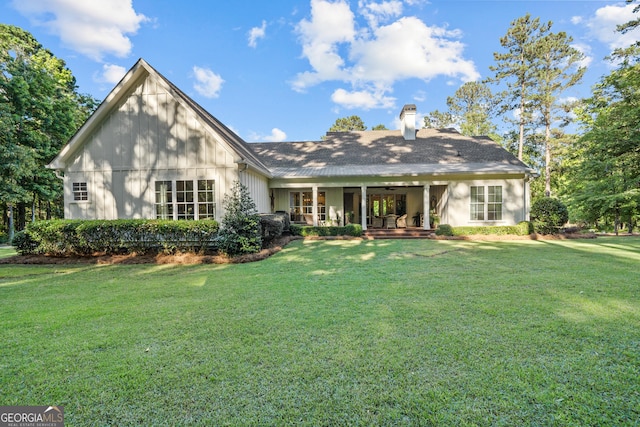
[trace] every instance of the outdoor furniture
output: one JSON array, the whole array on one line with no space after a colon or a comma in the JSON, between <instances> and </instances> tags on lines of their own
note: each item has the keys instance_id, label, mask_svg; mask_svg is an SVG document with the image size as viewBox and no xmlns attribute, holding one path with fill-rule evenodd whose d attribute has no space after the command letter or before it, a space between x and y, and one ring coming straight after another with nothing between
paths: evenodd
<instances>
[{"instance_id":1,"label":"outdoor furniture","mask_svg":"<svg viewBox=\"0 0 640 427\"><path fill-rule=\"evenodd\" d=\"M407 226L407 214L403 214L403 215L397 218L396 222L396 226L399 228L406 228Z\"/></svg>"},{"instance_id":2,"label":"outdoor furniture","mask_svg":"<svg viewBox=\"0 0 640 427\"><path fill-rule=\"evenodd\" d=\"M310 214L303 214L304 218L307 225L313 225L313 216Z\"/></svg>"},{"instance_id":3,"label":"outdoor furniture","mask_svg":"<svg viewBox=\"0 0 640 427\"><path fill-rule=\"evenodd\" d=\"M393 214L390 214L385 217L385 225L387 229L395 229L396 227L396 223L397 215Z\"/></svg>"},{"instance_id":4,"label":"outdoor furniture","mask_svg":"<svg viewBox=\"0 0 640 427\"><path fill-rule=\"evenodd\" d=\"M383 218L381 217L373 217L372 220L372 227L375 228L382 228L383 226Z\"/></svg>"}]
</instances>

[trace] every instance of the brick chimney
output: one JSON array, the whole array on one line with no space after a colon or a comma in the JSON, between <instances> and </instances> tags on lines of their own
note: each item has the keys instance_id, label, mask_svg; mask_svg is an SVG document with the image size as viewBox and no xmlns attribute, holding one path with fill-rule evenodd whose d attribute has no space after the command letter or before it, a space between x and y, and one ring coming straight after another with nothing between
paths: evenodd
<instances>
[{"instance_id":1,"label":"brick chimney","mask_svg":"<svg viewBox=\"0 0 640 427\"><path fill-rule=\"evenodd\" d=\"M405 140L416 140L415 116L416 117L416 104L406 104L403 108L400 114L401 127L400 129L403 136Z\"/></svg>"}]
</instances>

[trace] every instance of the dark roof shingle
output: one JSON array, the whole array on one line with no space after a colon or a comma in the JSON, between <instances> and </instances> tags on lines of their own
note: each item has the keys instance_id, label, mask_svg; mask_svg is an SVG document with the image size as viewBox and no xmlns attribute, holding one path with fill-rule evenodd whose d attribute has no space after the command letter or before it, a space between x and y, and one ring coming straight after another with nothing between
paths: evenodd
<instances>
[{"instance_id":1,"label":"dark roof shingle","mask_svg":"<svg viewBox=\"0 0 640 427\"><path fill-rule=\"evenodd\" d=\"M423 171L428 164L428 170L437 170L439 164L443 170L456 171L470 171L477 165L495 165L497 170L505 170L505 166L511 170L532 171L529 167L488 137L470 137L462 135L454 129L421 129L416 132L416 140L405 140L399 131L375 131L329 132L325 141L315 141L267 143L250 143L249 146L268 168L280 176L285 169L291 173L294 169L309 170L321 168L354 167L354 175L358 175L357 170L365 171L358 166L378 166L383 174L385 169L391 171L405 165L408 173L415 166L421 165Z\"/></svg>"}]
</instances>

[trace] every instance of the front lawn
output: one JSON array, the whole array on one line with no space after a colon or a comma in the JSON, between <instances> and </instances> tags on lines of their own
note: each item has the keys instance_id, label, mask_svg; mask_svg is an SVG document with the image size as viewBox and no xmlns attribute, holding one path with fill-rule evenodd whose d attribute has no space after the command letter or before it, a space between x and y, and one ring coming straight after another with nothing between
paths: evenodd
<instances>
[{"instance_id":1,"label":"front lawn","mask_svg":"<svg viewBox=\"0 0 640 427\"><path fill-rule=\"evenodd\" d=\"M486 242L414 240L295 241L267 260L248 264L220 265L58 265L40 266L0 265L0 405L63 405L67 426L208 425L625 425L640 425L640 238L625 237L590 240ZM0 247L0 257L10 255L9 249Z\"/></svg>"}]
</instances>

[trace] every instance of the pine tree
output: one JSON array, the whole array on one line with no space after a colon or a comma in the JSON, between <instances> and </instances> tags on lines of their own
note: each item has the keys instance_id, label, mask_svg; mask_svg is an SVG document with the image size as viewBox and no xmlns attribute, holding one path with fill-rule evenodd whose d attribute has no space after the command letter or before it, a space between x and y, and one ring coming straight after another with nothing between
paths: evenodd
<instances>
[{"instance_id":1,"label":"pine tree","mask_svg":"<svg viewBox=\"0 0 640 427\"><path fill-rule=\"evenodd\" d=\"M533 96L536 107L540 114L541 120L545 128L545 196L551 196L552 148L551 127L554 121L559 118L557 112L564 112L567 108L558 101L560 96L563 91L579 82L587 68L577 66L584 56L581 52L571 46L573 39L564 32L546 34L535 43L535 48L537 59L536 63L532 70L537 82Z\"/></svg>"},{"instance_id":2,"label":"pine tree","mask_svg":"<svg viewBox=\"0 0 640 427\"><path fill-rule=\"evenodd\" d=\"M230 256L254 253L260 251L262 243L260 224L260 218L257 212L255 204L250 195L248 188L238 181L234 181L230 192L225 195L223 202L225 213L223 218L219 235L219 247L220 251Z\"/></svg>"},{"instance_id":3,"label":"pine tree","mask_svg":"<svg viewBox=\"0 0 640 427\"><path fill-rule=\"evenodd\" d=\"M507 89L500 95L503 100L501 111L502 113L518 110L519 141L518 148L518 158L522 161L525 141L525 130L532 119L532 97L533 89L537 83L533 71L533 67L537 62L535 43L550 31L551 23L541 24L539 18L532 19L530 14L525 15L513 21L505 36L500 39L501 46L508 51L501 53L494 53L495 66L489 67L496 74L487 81L499 84L506 83Z\"/></svg>"}]
</instances>

